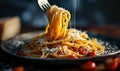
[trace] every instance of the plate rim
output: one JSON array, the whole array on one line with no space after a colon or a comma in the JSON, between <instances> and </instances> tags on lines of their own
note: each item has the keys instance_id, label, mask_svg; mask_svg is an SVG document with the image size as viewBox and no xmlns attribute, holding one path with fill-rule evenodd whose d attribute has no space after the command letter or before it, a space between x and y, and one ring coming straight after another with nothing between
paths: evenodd
<instances>
[{"instance_id":1,"label":"plate rim","mask_svg":"<svg viewBox=\"0 0 120 71\"><path fill-rule=\"evenodd\" d=\"M80 61L92 59L101 58L108 57L120 54L120 50L117 51L109 54L100 56L86 57L76 59L64 58L59 58L61 59L57 58L35 58L29 57L21 56L11 53L6 49L4 47L5 42L11 40L12 40L18 37L23 36L27 34L27 35L30 34L35 34L39 32L43 32L41 31L37 31L33 32L30 32L21 34L13 38L7 39L9 40L4 41L1 43L1 47L2 51L3 51L8 54L16 57L21 58L28 60L33 60L34 61L35 60L40 61L38 60L50 61L54 61L52 60L59 61L59 60L62 61L66 60L75 61L75 60ZM104 35L93 33L92 34L108 37L107 38L115 39L119 40L119 39L112 37ZM90 33L92 32L87 32ZM118 46L118 48L119 48L119 47Z\"/></svg>"}]
</instances>

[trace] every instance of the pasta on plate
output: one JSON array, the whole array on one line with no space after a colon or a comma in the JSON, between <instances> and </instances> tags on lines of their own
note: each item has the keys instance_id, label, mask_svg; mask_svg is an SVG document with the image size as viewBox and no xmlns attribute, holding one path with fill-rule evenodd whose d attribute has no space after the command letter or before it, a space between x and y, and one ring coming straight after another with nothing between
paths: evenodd
<instances>
[{"instance_id":1,"label":"pasta on plate","mask_svg":"<svg viewBox=\"0 0 120 71\"><path fill-rule=\"evenodd\" d=\"M77 58L93 56L99 55L103 53L104 51L104 47L98 42L96 38L89 38L89 36L85 33L87 32L83 32L79 30L73 28L69 29L66 28L68 28L68 24L70 20L71 16L69 11L59 7L55 5L54 5L49 9L48 9L46 13L49 21L49 23L46 28L45 30L46 31L37 35L30 41L24 45L24 52L26 56L41 58Z\"/></svg>"}]
</instances>

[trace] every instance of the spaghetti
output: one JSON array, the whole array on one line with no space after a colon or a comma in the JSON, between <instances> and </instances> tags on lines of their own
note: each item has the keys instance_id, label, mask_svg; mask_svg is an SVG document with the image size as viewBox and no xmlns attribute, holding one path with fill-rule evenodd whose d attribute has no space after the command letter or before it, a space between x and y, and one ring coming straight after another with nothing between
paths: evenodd
<instances>
[{"instance_id":1,"label":"spaghetti","mask_svg":"<svg viewBox=\"0 0 120 71\"><path fill-rule=\"evenodd\" d=\"M25 55L33 57L44 58L71 58L71 54L72 56L72 58L79 58L89 56L94 56L102 54L104 51L103 45L102 47L101 45L95 38L91 39L89 37L86 33L87 32L83 32L79 30L73 29L66 29L68 28L68 24L70 20L71 17L70 12L62 8L56 7L58 6L53 5L46 13L49 21L48 27L47 25L45 32L41 33L42 34L37 35L27 44L25 44L24 49L24 51Z\"/></svg>"}]
</instances>

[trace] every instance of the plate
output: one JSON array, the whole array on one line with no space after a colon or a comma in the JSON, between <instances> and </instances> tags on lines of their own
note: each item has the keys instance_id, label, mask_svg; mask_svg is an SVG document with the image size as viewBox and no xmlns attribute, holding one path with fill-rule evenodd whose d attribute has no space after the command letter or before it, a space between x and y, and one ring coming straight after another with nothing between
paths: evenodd
<instances>
[{"instance_id":1,"label":"plate","mask_svg":"<svg viewBox=\"0 0 120 71\"><path fill-rule=\"evenodd\" d=\"M1 47L2 51L6 53L10 56L15 58L16 59L23 60L29 62L36 62L42 64L79 64L85 61L90 61L88 60L97 61L101 61L106 59L107 58L111 57L115 57L119 55L120 53L120 39L106 36L104 35L98 34L87 32L87 34L88 34L90 38L97 38L98 40L101 44L102 45L105 47L105 51L104 54L103 54L99 56L87 57L75 59L70 59L66 58L62 59L52 58L34 58L26 56L20 56L16 54L17 51L22 49L22 48L24 44L24 42L25 42L32 38L33 37L35 37L33 36L40 33L43 31L37 31L39 32L34 32L22 34L15 37L11 39L5 40L7 41L2 42Z\"/></svg>"}]
</instances>

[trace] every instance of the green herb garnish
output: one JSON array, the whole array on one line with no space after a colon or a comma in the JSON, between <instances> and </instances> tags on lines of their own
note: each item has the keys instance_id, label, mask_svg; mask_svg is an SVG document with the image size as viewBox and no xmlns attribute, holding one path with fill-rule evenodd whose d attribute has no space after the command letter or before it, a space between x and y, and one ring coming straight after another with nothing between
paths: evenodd
<instances>
[{"instance_id":1,"label":"green herb garnish","mask_svg":"<svg viewBox=\"0 0 120 71\"><path fill-rule=\"evenodd\" d=\"M86 40L90 40L90 38L86 38Z\"/></svg>"}]
</instances>

